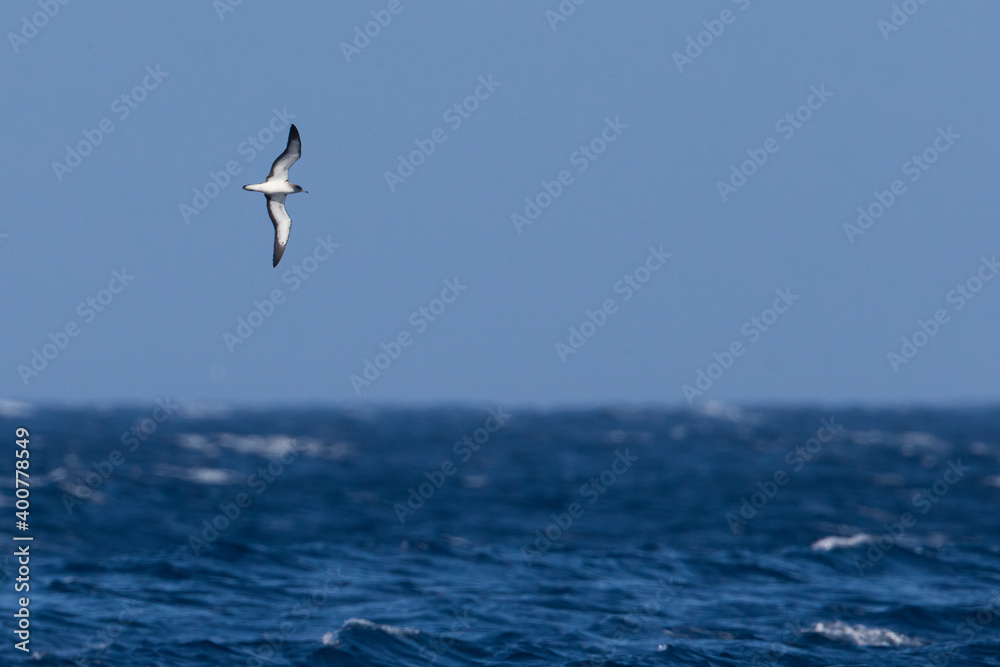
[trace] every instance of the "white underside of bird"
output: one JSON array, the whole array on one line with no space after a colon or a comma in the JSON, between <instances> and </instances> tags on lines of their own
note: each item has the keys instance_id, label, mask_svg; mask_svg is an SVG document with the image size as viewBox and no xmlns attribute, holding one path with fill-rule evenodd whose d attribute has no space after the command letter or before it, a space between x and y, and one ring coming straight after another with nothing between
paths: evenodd
<instances>
[{"instance_id":1,"label":"white underside of bird","mask_svg":"<svg viewBox=\"0 0 1000 667\"><path fill-rule=\"evenodd\" d=\"M257 184L243 185L244 190L262 193L266 195L268 212L275 231L273 257L273 266L276 267L282 256L289 238L292 221L285 208L285 199L287 195L299 192L309 193L299 186L288 181L289 168L301 157L301 140L297 129L294 124L290 126L288 142L285 150L273 163L269 175L265 182Z\"/></svg>"}]
</instances>

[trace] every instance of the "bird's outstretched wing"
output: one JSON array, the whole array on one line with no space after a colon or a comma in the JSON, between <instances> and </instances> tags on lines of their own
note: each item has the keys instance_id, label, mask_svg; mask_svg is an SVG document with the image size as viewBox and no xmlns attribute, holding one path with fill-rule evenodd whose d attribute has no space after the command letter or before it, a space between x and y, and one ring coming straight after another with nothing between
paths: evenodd
<instances>
[{"instance_id":1,"label":"bird's outstretched wing","mask_svg":"<svg viewBox=\"0 0 1000 667\"><path fill-rule=\"evenodd\" d=\"M292 221L285 209L285 194L280 194L276 195L266 195L269 216L273 224L275 230L275 234L273 256L273 267L276 267L282 256L289 238L290 230Z\"/></svg>"},{"instance_id":2,"label":"bird's outstretched wing","mask_svg":"<svg viewBox=\"0 0 1000 667\"><path fill-rule=\"evenodd\" d=\"M267 180L276 179L280 181L287 181L289 168L301 157L301 140L297 129L293 123L289 131L289 135L286 149L277 157L272 166L269 174Z\"/></svg>"}]
</instances>

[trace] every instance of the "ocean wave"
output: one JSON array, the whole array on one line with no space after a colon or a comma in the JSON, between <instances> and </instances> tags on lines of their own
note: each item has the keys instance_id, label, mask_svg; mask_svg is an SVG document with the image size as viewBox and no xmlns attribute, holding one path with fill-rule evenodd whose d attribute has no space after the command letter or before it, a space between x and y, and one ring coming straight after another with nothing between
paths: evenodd
<instances>
[{"instance_id":1,"label":"ocean wave","mask_svg":"<svg viewBox=\"0 0 1000 667\"><path fill-rule=\"evenodd\" d=\"M224 485L237 482L247 476L236 471L217 468L187 468L166 464L157 464L154 468L154 474L158 476L185 480L194 483L208 485Z\"/></svg>"},{"instance_id":2,"label":"ocean wave","mask_svg":"<svg viewBox=\"0 0 1000 667\"><path fill-rule=\"evenodd\" d=\"M186 433L177 435L177 443L182 447L203 452L211 456L217 455L220 449L228 449L241 454L248 454L273 459L292 452L309 456L337 460L349 459L357 456L357 446L350 442L338 441L328 444L316 438L299 437L282 434L264 435L241 435L226 432L208 435L193 433Z\"/></svg>"},{"instance_id":3,"label":"ocean wave","mask_svg":"<svg viewBox=\"0 0 1000 667\"><path fill-rule=\"evenodd\" d=\"M234 411L229 421L199 421L177 414L132 448L121 442L123 430L149 413L146 407L121 406L105 414L39 408L24 425L32 430L29 532L43 557L31 590L47 608L36 620L40 635L60 638L45 664L80 658L104 664L273 665L570 665L921 664L951 644L969 660L985 654L1000 620L990 593L1000 546L993 520L1000 496L997 450L979 443L1000 442L996 411L977 413L790 412L753 407L750 425L683 411L585 411L520 413L465 459L452 447L483 419L466 411L384 411L363 422L351 411ZM805 444L830 417L846 428L883 433L881 446L860 446L843 437L810 449ZM903 432L930 432L955 450L945 458L911 435L915 456L900 455ZM0 533L16 530L12 473L0 480L0 505L11 517ZM12 550L0 555L0 582L12 587L20 565ZM943 488L944 459L961 460L962 479ZM939 498L924 514L912 502L922 488ZM918 520L902 533L894 527L908 511ZM293 449L308 456L272 468ZM746 523L744 533L734 534L728 514ZM615 449L640 460L624 469ZM22 421L1 418L9 435ZM938 457L937 469L925 467L927 455ZM740 506L753 496L752 514Z\"/></svg>"},{"instance_id":4,"label":"ocean wave","mask_svg":"<svg viewBox=\"0 0 1000 667\"><path fill-rule=\"evenodd\" d=\"M860 647L914 647L923 645L927 642L884 628L873 628L862 625L850 625L841 621L830 623L818 622L804 631L817 634L830 640L847 643Z\"/></svg>"},{"instance_id":5,"label":"ocean wave","mask_svg":"<svg viewBox=\"0 0 1000 667\"><path fill-rule=\"evenodd\" d=\"M27 403L0 399L0 416L13 419L22 418L30 415L33 410L32 406Z\"/></svg>"},{"instance_id":6,"label":"ocean wave","mask_svg":"<svg viewBox=\"0 0 1000 667\"><path fill-rule=\"evenodd\" d=\"M865 533L859 533L849 537L839 536L827 536L816 541L810 546L814 550L829 551L833 549L844 548L852 548L862 544L867 544L876 537Z\"/></svg>"},{"instance_id":7,"label":"ocean wave","mask_svg":"<svg viewBox=\"0 0 1000 667\"><path fill-rule=\"evenodd\" d=\"M336 646L341 642L341 634L351 632L377 632L399 637L408 637L420 635L420 631L414 628L393 626L386 624L378 624L367 619L359 618L350 618L345 620L339 630L324 634L322 638L322 644Z\"/></svg>"}]
</instances>

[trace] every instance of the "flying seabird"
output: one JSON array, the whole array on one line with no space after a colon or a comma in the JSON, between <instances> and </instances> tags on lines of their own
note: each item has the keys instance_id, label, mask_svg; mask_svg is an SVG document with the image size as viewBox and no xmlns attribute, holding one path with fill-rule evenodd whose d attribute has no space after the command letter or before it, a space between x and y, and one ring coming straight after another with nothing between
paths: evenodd
<instances>
[{"instance_id":1,"label":"flying seabird","mask_svg":"<svg viewBox=\"0 0 1000 667\"><path fill-rule=\"evenodd\" d=\"M276 267L282 256L288 240L292 221L285 209L285 199L287 194L302 192L309 193L299 186L288 181L289 168L301 157L301 141L297 128L292 123L286 148L276 159L265 182L257 184L243 185L244 190L264 193L267 201L268 213L275 230L273 257L273 266Z\"/></svg>"}]
</instances>

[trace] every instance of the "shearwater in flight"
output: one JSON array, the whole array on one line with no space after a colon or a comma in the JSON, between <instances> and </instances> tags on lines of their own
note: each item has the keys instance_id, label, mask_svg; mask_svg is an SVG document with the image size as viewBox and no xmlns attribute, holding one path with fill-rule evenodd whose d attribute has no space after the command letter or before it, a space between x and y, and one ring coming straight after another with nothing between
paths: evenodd
<instances>
[{"instance_id":1,"label":"shearwater in flight","mask_svg":"<svg viewBox=\"0 0 1000 667\"><path fill-rule=\"evenodd\" d=\"M243 185L244 190L264 193L267 201L268 213L275 230L273 257L273 266L276 267L282 256L288 241L292 221L285 208L285 195L301 192L309 193L299 186L288 181L289 168L301 157L301 141L297 128L292 123L286 148L276 159L265 182L257 184Z\"/></svg>"}]
</instances>

